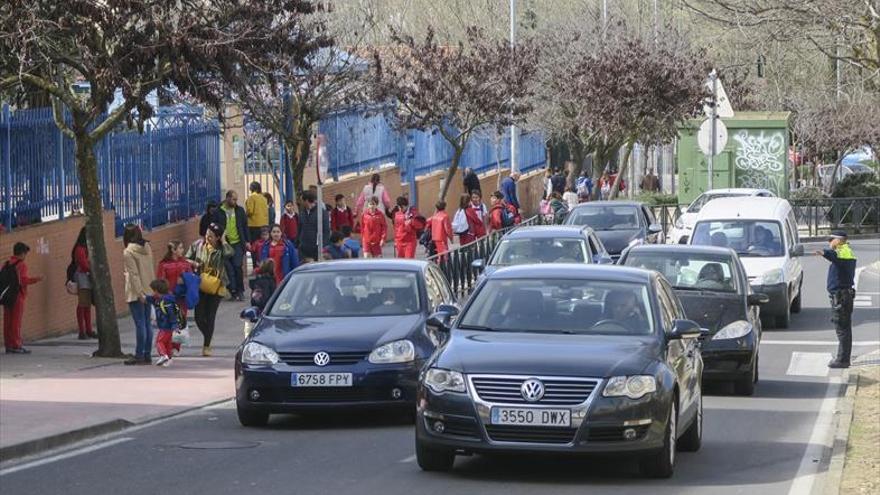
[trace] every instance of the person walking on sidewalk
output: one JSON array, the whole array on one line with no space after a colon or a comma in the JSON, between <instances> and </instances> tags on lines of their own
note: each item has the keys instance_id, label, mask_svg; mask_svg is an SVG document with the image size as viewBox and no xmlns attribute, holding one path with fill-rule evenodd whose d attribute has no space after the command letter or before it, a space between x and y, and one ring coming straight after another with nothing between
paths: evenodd
<instances>
[{"instance_id":1,"label":"person walking on sidewalk","mask_svg":"<svg viewBox=\"0 0 880 495\"><path fill-rule=\"evenodd\" d=\"M317 196L309 190L302 194L303 200L303 209L300 215L300 253L303 258L309 258L314 261L319 260L320 251L317 246L318 228L318 213ZM329 242L330 230L329 212L325 210L322 216L322 249Z\"/></svg>"},{"instance_id":2,"label":"person walking on sidewalk","mask_svg":"<svg viewBox=\"0 0 880 495\"><path fill-rule=\"evenodd\" d=\"M482 202L482 194L478 191L472 191L470 195L470 202L465 210L465 214L468 226L467 232L460 235L460 244L463 246L483 237L487 234L487 230L488 212L486 206Z\"/></svg>"},{"instance_id":3,"label":"person walking on sidewalk","mask_svg":"<svg viewBox=\"0 0 880 495\"><path fill-rule=\"evenodd\" d=\"M178 240L173 240L168 243L166 253L159 263L156 274L157 279L165 280L172 294L176 295L176 302L183 320L186 321L188 311L188 307L186 301L186 292L183 277L183 273L192 272L192 263L184 256L185 252L185 247L183 242Z\"/></svg>"},{"instance_id":4,"label":"person walking on sidewalk","mask_svg":"<svg viewBox=\"0 0 880 495\"><path fill-rule=\"evenodd\" d=\"M29 277L28 268L25 261L30 251L30 246L18 241L13 247L13 255L4 265L0 272L2 283L0 287L0 299L3 303L4 309L3 330L5 350L6 354L30 354L29 350L23 347L21 329L28 286L42 281L43 277Z\"/></svg>"},{"instance_id":5,"label":"person walking on sidewalk","mask_svg":"<svg viewBox=\"0 0 880 495\"><path fill-rule=\"evenodd\" d=\"M369 204L369 200L374 197L378 199L378 205L379 211L386 216L392 207L390 197L385 187L381 182L381 175L375 172L371 177L369 184L365 185L356 202L355 212L355 217L359 218L365 210L365 206Z\"/></svg>"},{"instance_id":6,"label":"person walking on sidewalk","mask_svg":"<svg viewBox=\"0 0 880 495\"><path fill-rule=\"evenodd\" d=\"M135 327L136 337L136 347L133 357L125 361L125 365L151 364L152 337L152 329L150 323L150 307L147 303L146 296L151 293L150 283L155 273L152 250L149 242L144 239L140 228L133 224L129 224L124 227L123 238L124 249L123 254L125 285L125 295Z\"/></svg>"},{"instance_id":7,"label":"person walking on sidewalk","mask_svg":"<svg viewBox=\"0 0 880 495\"><path fill-rule=\"evenodd\" d=\"M294 201L286 201L280 221L280 225L285 238L297 245L298 239L299 221L299 217L296 211Z\"/></svg>"},{"instance_id":8,"label":"person walking on sidewalk","mask_svg":"<svg viewBox=\"0 0 880 495\"><path fill-rule=\"evenodd\" d=\"M365 253L365 258L381 258L383 254L382 250L385 243L387 232L387 226L385 216L379 209L379 199L372 196L368 202L368 207L361 220L363 249Z\"/></svg>"},{"instance_id":9,"label":"person walking on sidewalk","mask_svg":"<svg viewBox=\"0 0 880 495\"><path fill-rule=\"evenodd\" d=\"M431 229L431 236L436 252L439 256L438 259L441 263L445 261L449 250L449 245L453 240L453 233L452 224L447 212L445 211L447 206L446 202L441 200L436 203L436 211L430 221Z\"/></svg>"},{"instance_id":10,"label":"person walking on sidewalk","mask_svg":"<svg viewBox=\"0 0 880 495\"><path fill-rule=\"evenodd\" d=\"M426 228L426 219L422 217L414 206L410 206L407 198L402 196L396 199L397 208L393 219L395 235L395 247L397 257L409 259L415 258L415 253L418 242L418 238L420 234Z\"/></svg>"},{"instance_id":11,"label":"person walking on sidewalk","mask_svg":"<svg viewBox=\"0 0 880 495\"><path fill-rule=\"evenodd\" d=\"M267 214L268 221L267 226L275 225L276 221L276 211L274 199L272 195L268 192L264 192L263 195L266 200L268 209L268 216Z\"/></svg>"},{"instance_id":12,"label":"person walking on sidewalk","mask_svg":"<svg viewBox=\"0 0 880 495\"><path fill-rule=\"evenodd\" d=\"M200 219L199 224L199 236L202 237L204 236L207 230L210 223L215 222L216 218L216 213L218 206L216 201L212 200L207 202L205 212Z\"/></svg>"},{"instance_id":13,"label":"person walking on sidewalk","mask_svg":"<svg viewBox=\"0 0 880 495\"><path fill-rule=\"evenodd\" d=\"M469 167L464 170L463 177L463 182L464 190L468 192L476 190L481 192L481 184L478 176L471 167Z\"/></svg>"},{"instance_id":14,"label":"person walking on sidewalk","mask_svg":"<svg viewBox=\"0 0 880 495\"><path fill-rule=\"evenodd\" d=\"M250 238L247 226L247 216L244 209L239 206L237 194L234 190L229 190L226 194L225 201L217 211L214 223L224 229L225 241L234 250L231 257L226 258L226 270L229 280L227 288L233 299L243 301L244 285L243 265L245 252L250 249Z\"/></svg>"},{"instance_id":15,"label":"person walking on sidewalk","mask_svg":"<svg viewBox=\"0 0 880 495\"><path fill-rule=\"evenodd\" d=\"M247 216L247 224L249 231L249 239L258 239L261 229L269 226L269 207L266 198L262 192L260 182L252 182L249 188L250 194L245 203L245 208Z\"/></svg>"},{"instance_id":16,"label":"person walking on sidewalk","mask_svg":"<svg viewBox=\"0 0 880 495\"><path fill-rule=\"evenodd\" d=\"M827 287L832 309L832 316L831 320L835 325L835 329L839 342L836 357L828 363L828 368L849 368L851 361L852 337L852 326L851 319L855 294L854 280L857 261L853 252L847 241L847 233L843 231L832 231L829 241L829 247L823 250L814 252L817 256L822 256L830 262L827 277Z\"/></svg>"},{"instance_id":17,"label":"person walking on sidewalk","mask_svg":"<svg viewBox=\"0 0 880 495\"><path fill-rule=\"evenodd\" d=\"M293 243L284 238L280 225L275 225L271 228L269 239L262 245L259 259L263 262L267 260L272 260L274 267L274 276L276 284L280 284L286 275L300 264L299 256L296 248Z\"/></svg>"},{"instance_id":18,"label":"person walking on sidewalk","mask_svg":"<svg viewBox=\"0 0 880 495\"><path fill-rule=\"evenodd\" d=\"M156 349L159 356L154 364L165 367L170 366L175 348L179 350L179 344L173 344L173 335L175 330L179 329L182 317L174 295L169 293L169 286L165 279L156 279L149 284L153 293L145 299L155 310L158 333L156 341Z\"/></svg>"},{"instance_id":19,"label":"person walking on sidewalk","mask_svg":"<svg viewBox=\"0 0 880 495\"><path fill-rule=\"evenodd\" d=\"M223 296L227 291L227 286L229 279L226 269L228 259L234 255L234 249L225 239L224 229L216 224L211 224L204 238L196 241L188 250L186 257L194 262L194 266L200 274L201 280L199 295L199 301L195 309L195 318L196 324L204 338L202 355L208 357L212 355L211 344L216 322L216 314Z\"/></svg>"},{"instance_id":20,"label":"person walking on sidewalk","mask_svg":"<svg viewBox=\"0 0 880 495\"><path fill-rule=\"evenodd\" d=\"M517 191L517 184L520 177L520 172L514 172L502 180L500 186L504 202L508 205L515 207L518 213L520 210L521 206L518 200Z\"/></svg>"},{"instance_id":21,"label":"person walking on sidewalk","mask_svg":"<svg viewBox=\"0 0 880 495\"><path fill-rule=\"evenodd\" d=\"M75 267L73 279L77 289L77 302L76 315L79 333L78 340L85 340L89 338L97 338L97 334L92 329L92 319L91 308L93 303L90 264L86 236L86 230L84 226L80 231L71 253L72 262Z\"/></svg>"},{"instance_id":22,"label":"person walking on sidewalk","mask_svg":"<svg viewBox=\"0 0 880 495\"><path fill-rule=\"evenodd\" d=\"M352 210L346 204L344 194L337 194L335 197L335 206L331 212L331 231L341 231L344 226L354 227L354 216Z\"/></svg>"}]
</instances>

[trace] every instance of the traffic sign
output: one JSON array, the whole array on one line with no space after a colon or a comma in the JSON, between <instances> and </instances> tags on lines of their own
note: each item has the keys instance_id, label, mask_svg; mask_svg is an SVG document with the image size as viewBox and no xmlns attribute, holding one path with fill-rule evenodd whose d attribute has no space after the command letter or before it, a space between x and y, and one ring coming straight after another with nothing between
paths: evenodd
<instances>
[{"instance_id":1,"label":"traffic sign","mask_svg":"<svg viewBox=\"0 0 880 495\"><path fill-rule=\"evenodd\" d=\"M715 81L717 85L715 99L716 103L717 116L725 118L730 118L734 117L734 113L732 106L720 79L718 77ZM711 116L711 109L709 104L703 104L704 112L707 117ZM713 91L713 87L711 79L705 83L708 88L710 93Z\"/></svg>"},{"instance_id":2,"label":"traffic sign","mask_svg":"<svg viewBox=\"0 0 880 495\"><path fill-rule=\"evenodd\" d=\"M698 144L702 152L706 155L711 155L711 119L705 119L701 125L697 137ZM726 145L728 140L728 132L726 126L721 119L716 119L716 141L715 154L716 156L722 152Z\"/></svg>"}]
</instances>

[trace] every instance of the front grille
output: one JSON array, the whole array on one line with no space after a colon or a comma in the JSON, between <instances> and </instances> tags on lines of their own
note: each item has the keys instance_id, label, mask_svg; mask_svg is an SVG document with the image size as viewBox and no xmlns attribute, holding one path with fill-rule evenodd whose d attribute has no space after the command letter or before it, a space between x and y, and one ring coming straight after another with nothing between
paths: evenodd
<instances>
[{"instance_id":1,"label":"front grille","mask_svg":"<svg viewBox=\"0 0 880 495\"><path fill-rule=\"evenodd\" d=\"M330 356L330 362L325 366L342 365L349 365L357 363L363 360L369 355L369 351L355 351L353 352L327 352ZM291 366L315 366L314 359L316 352L278 352L280 360Z\"/></svg>"},{"instance_id":2,"label":"front grille","mask_svg":"<svg viewBox=\"0 0 880 495\"><path fill-rule=\"evenodd\" d=\"M495 403L519 404L556 405L577 405L586 401L597 386L598 380L580 379L550 378L540 380L546 389L543 398L535 403L527 402L523 397L520 389L526 378L473 376L472 381L476 394L484 401Z\"/></svg>"},{"instance_id":3,"label":"front grille","mask_svg":"<svg viewBox=\"0 0 880 495\"><path fill-rule=\"evenodd\" d=\"M494 441L533 443L566 444L572 442L577 431L576 429L564 428L528 427L491 425L487 425L486 428L489 437Z\"/></svg>"},{"instance_id":4,"label":"front grille","mask_svg":"<svg viewBox=\"0 0 880 495\"><path fill-rule=\"evenodd\" d=\"M588 433L588 441L604 442L621 441L627 441L624 437L624 430L631 428L636 430L636 436L633 440L641 439L646 433L650 425L641 425L639 426L626 427L622 426L602 427L590 427Z\"/></svg>"}]
</instances>

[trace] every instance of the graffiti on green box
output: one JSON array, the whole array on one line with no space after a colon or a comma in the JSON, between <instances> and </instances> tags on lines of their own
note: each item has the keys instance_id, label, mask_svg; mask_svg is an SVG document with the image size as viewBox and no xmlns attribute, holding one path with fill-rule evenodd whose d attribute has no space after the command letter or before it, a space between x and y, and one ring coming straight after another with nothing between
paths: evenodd
<instances>
[{"instance_id":1,"label":"graffiti on green box","mask_svg":"<svg viewBox=\"0 0 880 495\"><path fill-rule=\"evenodd\" d=\"M737 187L769 189L779 195L783 195L785 190L785 162L787 158L785 142L785 137L782 131L775 131L771 132L759 131L739 130L732 136L735 143L734 158L736 183Z\"/></svg>"}]
</instances>

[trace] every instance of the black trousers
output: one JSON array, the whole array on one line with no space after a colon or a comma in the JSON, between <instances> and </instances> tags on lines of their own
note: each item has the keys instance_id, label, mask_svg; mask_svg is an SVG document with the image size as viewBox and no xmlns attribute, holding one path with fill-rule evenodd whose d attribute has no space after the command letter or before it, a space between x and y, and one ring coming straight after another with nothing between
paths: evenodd
<instances>
[{"instance_id":1,"label":"black trousers","mask_svg":"<svg viewBox=\"0 0 880 495\"><path fill-rule=\"evenodd\" d=\"M221 296L207 294L200 292L199 297L199 301L195 308L195 320L196 324L204 338L204 347L210 346L214 332L216 316L221 300Z\"/></svg>"},{"instance_id":2,"label":"black trousers","mask_svg":"<svg viewBox=\"0 0 880 495\"><path fill-rule=\"evenodd\" d=\"M832 309L832 316L831 320L835 325L835 329L839 342L836 360L843 363L850 363L851 358L852 340L852 325L851 318L853 310L853 302L855 294L855 289L842 289L834 292L829 295Z\"/></svg>"}]
</instances>

